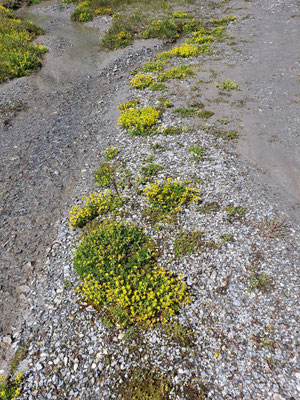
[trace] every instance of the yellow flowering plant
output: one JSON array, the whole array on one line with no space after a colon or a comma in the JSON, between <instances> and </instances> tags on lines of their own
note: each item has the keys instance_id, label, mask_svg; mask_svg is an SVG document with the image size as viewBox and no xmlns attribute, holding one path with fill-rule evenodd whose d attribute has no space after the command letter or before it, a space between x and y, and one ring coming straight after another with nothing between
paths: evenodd
<instances>
[{"instance_id":1,"label":"yellow flowering plant","mask_svg":"<svg viewBox=\"0 0 300 400\"><path fill-rule=\"evenodd\" d=\"M74 256L74 267L78 274L83 280L80 290L84 298L96 308L105 306L114 322L122 326L138 322L144 326L148 326L157 322L166 322L172 314L178 312L180 305L187 304L192 300L188 294L186 286L180 276L176 276L170 272L156 266L156 254L154 244L142 231L135 226L112 221L106 221L95 229L87 234L78 247Z\"/></svg>"},{"instance_id":2,"label":"yellow flowering plant","mask_svg":"<svg viewBox=\"0 0 300 400\"><path fill-rule=\"evenodd\" d=\"M121 111L121 115L118 121L118 126L129 130L130 135L135 135L146 136L151 134L151 128L158 122L159 118L159 111L155 107L151 106L147 106L139 109L135 103L131 101L127 103L119 105L118 109Z\"/></svg>"},{"instance_id":3,"label":"yellow flowering plant","mask_svg":"<svg viewBox=\"0 0 300 400\"><path fill-rule=\"evenodd\" d=\"M158 181L149 184L145 187L144 192L150 205L151 210L159 212L163 214L170 213L175 213L181 210L183 205L188 205L199 200L200 195L200 191L196 189L192 186L186 185L171 178L169 178L164 181Z\"/></svg>"},{"instance_id":4,"label":"yellow flowering plant","mask_svg":"<svg viewBox=\"0 0 300 400\"><path fill-rule=\"evenodd\" d=\"M106 187L110 186L113 182L114 180L115 168L108 163L103 163L99 168L95 170L93 174L96 184L102 187Z\"/></svg>"},{"instance_id":5,"label":"yellow flowering plant","mask_svg":"<svg viewBox=\"0 0 300 400\"><path fill-rule=\"evenodd\" d=\"M21 390L20 388L22 376L22 372L19 372L13 380L13 378L11 379L0 376L0 400L16 400L17 398L20 394Z\"/></svg>"},{"instance_id":6,"label":"yellow flowering plant","mask_svg":"<svg viewBox=\"0 0 300 400\"><path fill-rule=\"evenodd\" d=\"M0 12L0 83L4 81L4 80L31 74L33 70L34 70L41 66L42 57L47 50L45 46L30 44L34 39L44 31L28 21L24 21L15 18L14 14L1 5Z\"/></svg>"},{"instance_id":7,"label":"yellow flowering plant","mask_svg":"<svg viewBox=\"0 0 300 400\"><path fill-rule=\"evenodd\" d=\"M69 218L69 222L72 227L78 227L80 228L84 226L90 221L101 215L104 215L110 212L114 211L122 206L123 202L122 198L114 194L109 190L104 191L106 192L93 193L88 196L83 196L84 203L83 207L76 205L71 210Z\"/></svg>"},{"instance_id":8,"label":"yellow flowering plant","mask_svg":"<svg viewBox=\"0 0 300 400\"><path fill-rule=\"evenodd\" d=\"M144 89L148 87L154 82L154 78L152 74L149 74L137 73L134 78L130 81L130 85L137 89Z\"/></svg>"},{"instance_id":9,"label":"yellow flowering plant","mask_svg":"<svg viewBox=\"0 0 300 400\"><path fill-rule=\"evenodd\" d=\"M166 71L162 72L159 73L157 79L160 82L164 82L170 79L185 79L190 76L194 75L194 69L184 64L181 65L177 67L173 67L170 69Z\"/></svg>"}]
</instances>

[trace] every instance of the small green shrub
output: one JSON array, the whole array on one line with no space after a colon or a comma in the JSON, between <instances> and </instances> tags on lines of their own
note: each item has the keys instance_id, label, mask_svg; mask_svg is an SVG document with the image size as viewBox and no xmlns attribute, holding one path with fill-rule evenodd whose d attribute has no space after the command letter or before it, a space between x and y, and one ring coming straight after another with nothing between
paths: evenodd
<instances>
[{"instance_id":1,"label":"small green shrub","mask_svg":"<svg viewBox=\"0 0 300 400\"><path fill-rule=\"evenodd\" d=\"M146 39L150 38L169 39L177 39L179 36L177 25L174 20L168 19L165 19L161 20L155 20L151 21L150 26L144 31L143 36Z\"/></svg>"},{"instance_id":2,"label":"small green shrub","mask_svg":"<svg viewBox=\"0 0 300 400\"><path fill-rule=\"evenodd\" d=\"M163 325L162 329L163 333L167 335L169 340L179 344L180 346L187 347L193 347L195 344L195 335L192 329L192 328L184 326L176 321L170 321L170 322L164 325Z\"/></svg>"},{"instance_id":3,"label":"small green shrub","mask_svg":"<svg viewBox=\"0 0 300 400\"><path fill-rule=\"evenodd\" d=\"M151 143L150 146L153 151L163 151L165 150L164 146L158 143Z\"/></svg>"},{"instance_id":4,"label":"small green shrub","mask_svg":"<svg viewBox=\"0 0 300 400\"><path fill-rule=\"evenodd\" d=\"M207 110L201 110L203 111L198 111L197 114L198 117L206 120L210 118L210 117L214 115L214 112Z\"/></svg>"},{"instance_id":5,"label":"small green shrub","mask_svg":"<svg viewBox=\"0 0 300 400\"><path fill-rule=\"evenodd\" d=\"M163 70L166 63L166 60L162 60L152 59L143 64L141 71L146 72L157 72Z\"/></svg>"},{"instance_id":6,"label":"small green shrub","mask_svg":"<svg viewBox=\"0 0 300 400\"><path fill-rule=\"evenodd\" d=\"M264 293L270 291L273 285L273 282L272 277L264 273L253 272L250 276L250 289L253 290L257 289L261 292Z\"/></svg>"},{"instance_id":7,"label":"small green shrub","mask_svg":"<svg viewBox=\"0 0 300 400\"><path fill-rule=\"evenodd\" d=\"M161 171L163 168L161 165L153 163L149 164L142 166L141 171L144 178L149 178L157 174L157 172Z\"/></svg>"},{"instance_id":8,"label":"small green shrub","mask_svg":"<svg viewBox=\"0 0 300 400\"><path fill-rule=\"evenodd\" d=\"M222 90L227 91L240 91L241 89L236 82L228 78L229 79L227 79L221 83L215 82L215 86Z\"/></svg>"},{"instance_id":9,"label":"small green shrub","mask_svg":"<svg viewBox=\"0 0 300 400\"><path fill-rule=\"evenodd\" d=\"M207 242L204 239L205 232L199 231L193 231L189 232L183 232L177 235L174 242L175 250L175 257L182 257L190 254L203 252L207 248L215 248L216 244L212 241Z\"/></svg>"},{"instance_id":10,"label":"small green shrub","mask_svg":"<svg viewBox=\"0 0 300 400\"><path fill-rule=\"evenodd\" d=\"M247 213L247 209L240 207L239 206L235 207L231 205L229 205L226 209L228 216L229 221L232 221L236 219L240 219L244 217L245 217L246 213Z\"/></svg>"},{"instance_id":11,"label":"small green shrub","mask_svg":"<svg viewBox=\"0 0 300 400\"><path fill-rule=\"evenodd\" d=\"M127 102L129 103L122 104L118 107L121 112L121 115L118 121L118 126L129 130L130 135L135 135L146 136L151 134L151 128L158 122L159 116L159 112L155 107L149 106L144 107L140 109L136 105L131 102Z\"/></svg>"},{"instance_id":12,"label":"small green shrub","mask_svg":"<svg viewBox=\"0 0 300 400\"><path fill-rule=\"evenodd\" d=\"M167 90L167 87L162 83L154 83L148 88L152 91L163 91Z\"/></svg>"},{"instance_id":13,"label":"small green shrub","mask_svg":"<svg viewBox=\"0 0 300 400\"><path fill-rule=\"evenodd\" d=\"M178 182L170 178L166 179L168 180L162 181L158 181L147 185L144 191L145 194L152 210L157 211L163 214L170 213L175 213L181 210L183 205L188 205L199 200L200 192L192 186L188 186L180 182Z\"/></svg>"},{"instance_id":14,"label":"small green shrub","mask_svg":"<svg viewBox=\"0 0 300 400\"><path fill-rule=\"evenodd\" d=\"M43 33L42 29L41 29L29 21L23 21L19 19L10 11L4 7L0 5L0 83L8 79L29 75L41 66L42 57L47 51L47 47L40 45L30 44L37 36Z\"/></svg>"},{"instance_id":15,"label":"small green shrub","mask_svg":"<svg viewBox=\"0 0 300 400\"><path fill-rule=\"evenodd\" d=\"M159 82L165 82L166 80L173 79L185 79L190 76L194 75L194 70L190 67L186 65L183 64L177 67L173 67L169 70L159 73L157 78Z\"/></svg>"},{"instance_id":16,"label":"small green shrub","mask_svg":"<svg viewBox=\"0 0 300 400\"><path fill-rule=\"evenodd\" d=\"M111 146L104 150L105 160L108 161L109 161L117 157L120 152L120 148L116 148L113 146Z\"/></svg>"},{"instance_id":17,"label":"small green shrub","mask_svg":"<svg viewBox=\"0 0 300 400\"><path fill-rule=\"evenodd\" d=\"M114 176L115 172L115 168L110 165L111 164L105 163L98 168L98 169L94 171L94 177L96 184L102 187L106 187L111 185L115 177Z\"/></svg>"},{"instance_id":18,"label":"small green shrub","mask_svg":"<svg viewBox=\"0 0 300 400\"><path fill-rule=\"evenodd\" d=\"M144 89L151 85L153 82L154 84L154 78L152 74L149 74L137 73L134 78L130 81L130 85L138 89Z\"/></svg>"},{"instance_id":19,"label":"small green shrub","mask_svg":"<svg viewBox=\"0 0 300 400\"><path fill-rule=\"evenodd\" d=\"M193 146L188 149L189 151L193 156L196 161L203 160L206 154L205 150L200 146L198 145L194 146Z\"/></svg>"},{"instance_id":20,"label":"small green shrub","mask_svg":"<svg viewBox=\"0 0 300 400\"><path fill-rule=\"evenodd\" d=\"M84 2L80 2L77 7L74 11L71 16L71 20L73 21L82 22L87 22L92 20L93 18L93 12L91 8L90 7L90 3L87 1L82 1Z\"/></svg>"},{"instance_id":21,"label":"small green shrub","mask_svg":"<svg viewBox=\"0 0 300 400\"><path fill-rule=\"evenodd\" d=\"M20 386L22 377L22 372L19 372L16 377L15 379L4 378L3 376L0 376L0 400L13 400L17 398L20 394L21 390Z\"/></svg>"},{"instance_id":22,"label":"small green shrub","mask_svg":"<svg viewBox=\"0 0 300 400\"><path fill-rule=\"evenodd\" d=\"M101 7L96 9L95 10L95 15L111 15L112 11L112 9L108 7Z\"/></svg>"},{"instance_id":23,"label":"small green shrub","mask_svg":"<svg viewBox=\"0 0 300 400\"><path fill-rule=\"evenodd\" d=\"M184 118L186 117L190 117L195 116L196 112L197 114L197 109L196 109L192 107L179 107L175 109L174 112L178 114L182 117Z\"/></svg>"},{"instance_id":24,"label":"small green shrub","mask_svg":"<svg viewBox=\"0 0 300 400\"><path fill-rule=\"evenodd\" d=\"M133 371L130 375L130 379L128 380L119 387L119 392L123 400L165 400L169 399L169 395L171 388L170 379L163 377L163 375L157 371L145 370L138 369Z\"/></svg>"},{"instance_id":25,"label":"small green shrub","mask_svg":"<svg viewBox=\"0 0 300 400\"><path fill-rule=\"evenodd\" d=\"M86 300L97 308L105 306L110 320L119 325L126 326L137 323L147 326L158 322L165 323L171 315L179 311L180 305L187 304L192 300L186 290L186 286L179 276L177 277L162 268L156 267L156 255L153 242L139 229L133 225L127 225L114 221L106 221L87 234L79 245L74 256L74 267L78 274L83 280L81 287L82 294Z\"/></svg>"},{"instance_id":26,"label":"small green shrub","mask_svg":"<svg viewBox=\"0 0 300 400\"><path fill-rule=\"evenodd\" d=\"M131 33L129 32L123 31L117 32L119 33L114 34L109 31L102 38L101 36L102 43L104 47L106 47L111 50L116 49L127 47L129 45L133 43L133 37Z\"/></svg>"},{"instance_id":27,"label":"small green shrub","mask_svg":"<svg viewBox=\"0 0 300 400\"><path fill-rule=\"evenodd\" d=\"M73 227L78 227L80 228L84 226L90 221L101 215L114 211L122 206L123 202L119 196L115 195L109 190L98 193L92 193L91 195L83 197L84 202L84 206L81 208L76 205L72 208L69 219L70 225Z\"/></svg>"}]
</instances>

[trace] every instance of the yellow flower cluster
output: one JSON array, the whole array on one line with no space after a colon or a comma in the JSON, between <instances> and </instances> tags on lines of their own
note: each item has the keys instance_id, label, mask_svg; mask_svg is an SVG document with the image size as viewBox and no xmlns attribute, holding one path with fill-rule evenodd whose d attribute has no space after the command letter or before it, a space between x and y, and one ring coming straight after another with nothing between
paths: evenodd
<instances>
[{"instance_id":1,"label":"yellow flower cluster","mask_svg":"<svg viewBox=\"0 0 300 400\"><path fill-rule=\"evenodd\" d=\"M199 52L199 51L198 47L197 47L192 44L187 43L183 43L183 44L177 47L173 47L170 51L171 56L182 57L184 58L197 56Z\"/></svg>"},{"instance_id":2,"label":"yellow flower cluster","mask_svg":"<svg viewBox=\"0 0 300 400\"><path fill-rule=\"evenodd\" d=\"M219 19L213 19L211 20L212 24L217 25L226 25L233 21L234 21L238 18L236 16L230 15L228 16L224 16L223 18Z\"/></svg>"},{"instance_id":3,"label":"yellow flower cluster","mask_svg":"<svg viewBox=\"0 0 300 400\"><path fill-rule=\"evenodd\" d=\"M151 85L154 81L153 75L151 74L147 74L139 73L130 81L130 85L138 89L144 89Z\"/></svg>"},{"instance_id":4,"label":"yellow flower cluster","mask_svg":"<svg viewBox=\"0 0 300 400\"><path fill-rule=\"evenodd\" d=\"M190 67L184 64L177 67L173 67L169 70L162 72L158 74L158 81L163 82L170 79L184 79L194 74L194 70Z\"/></svg>"},{"instance_id":5,"label":"yellow flower cluster","mask_svg":"<svg viewBox=\"0 0 300 400\"><path fill-rule=\"evenodd\" d=\"M144 188L144 192L150 205L153 210L158 211L162 213L175 213L181 210L183 205L187 205L199 200L200 191L191 186L186 186L186 185L171 178L166 179L168 180L162 181L157 181L153 183L149 184Z\"/></svg>"},{"instance_id":6,"label":"yellow flower cluster","mask_svg":"<svg viewBox=\"0 0 300 400\"><path fill-rule=\"evenodd\" d=\"M83 198L84 202L84 206L82 208L76 205L72 209L69 218L69 222L72 227L82 227L95 218L103 214L113 211L118 208L122 206L122 199L115 195L109 190L98 193L93 193L90 195Z\"/></svg>"},{"instance_id":7,"label":"yellow flower cluster","mask_svg":"<svg viewBox=\"0 0 300 400\"><path fill-rule=\"evenodd\" d=\"M155 125L158 121L159 117L159 112L155 107L151 106L147 106L140 109L136 107L138 106L133 102L129 102L121 105L117 108L121 111L121 115L118 121L118 126L130 130L131 135L146 135L149 133L149 129Z\"/></svg>"},{"instance_id":8,"label":"yellow flower cluster","mask_svg":"<svg viewBox=\"0 0 300 400\"><path fill-rule=\"evenodd\" d=\"M94 176L96 184L103 187L107 187L107 186L111 185L114 179L115 168L108 163L103 163L98 169L94 171Z\"/></svg>"},{"instance_id":9,"label":"yellow flower cluster","mask_svg":"<svg viewBox=\"0 0 300 400\"><path fill-rule=\"evenodd\" d=\"M16 400L17 398L20 394L21 388L20 390L20 385L22 377L22 372L20 371L15 378L10 380L1 376L0 377L0 400Z\"/></svg>"},{"instance_id":10,"label":"yellow flower cluster","mask_svg":"<svg viewBox=\"0 0 300 400\"><path fill-rule=\"evenodd\" d=\"M200 30L193 33L193 37L189 40L189 42L197 44L208 44L214 41L215 39L213 35L214 34L208 33L204 30Z\"/></svg>"},{"instance_id":11,"label":"yellow flower cluster","mask_svg":"<svg viewBox=\"0 0 300 400\"><path fill-rule=\"evenodd\" d=\"M173 17L176 18L184 18L188 17L188 14L184 12L180 11L176 11L173 13Z\"/></svg>"},{"instance_id":12,"label":"yellow flower cluster","mask_svg":"<svg viewBox=\"0 0 300 400\"><path fill-rule=\"evenodd\" d=\"M121 325L126 325L126 323L140 323L143 325L150 325L157 322L166 323L170 316L174 315L179 310L179 306L187 304L191 302L191 296L189 296L186 289L186 285L182 280L180 276L176 277L170 272L156 267L151 271L145 274L140 275L136 266L136 274L130 274L125 278L119 275L111 277L109 282L101 283L91 275L86 276L81 287L82 293L86 300L91 303L96 307L109 304L118 309L122 309L126 317L115 321Z\"/></svg>"},{"instance_id":13,"label":"yellow flower cluster","mask_svg":"<svg viewBox=\"0 0 300 400\"><path fill-rule=\"evenodd\" d=\"M23 22L19 19L14 18L14 14L1 5L0 12L0 83L6 79L22 76L30 74L33 70L40 66L42 55L47 51L46 47L39 45L33 45L30 43L36 36L42 32L40 29L28 21L27 22Z\"/></svg>"},{"instance_id":14,"label":"yellow flower cluster","mask_svg":"<svg viewBox=\"0 0 300 400\"><path fill-rule=\"evenodd\" d=\"M101 7L101 8L95 10L95 14L98 15L110 15L112 13L112 9L110 8L105 7Z\"/></svg>"},{"instance_id":15,"label":"yellow flower cluster","mask_svg":"<svg viewBox=\"0 0 300 400\"><path fill-rule=\"evenodd\" d=\"M170 272L156 266L156 255L153 242L139 229L135 226L113 221L105 221L95 229L86 235L76 250L74 257L74 267L83 282L79 288L85 299L97 309L105 305L111 312L113 321L121 325L136 323L147 325L157 322L166 322L169 317L178 311L180 305L189 303L191 299L187 292L186 286L180 276L176 276Z\"/></svg>"},{"instance_id":16,"label":"yellow flower cluster","mask_svg":"<svg viewBox=\"0 0 300 400\"><path fill-rule=\"evenodd\" d=\"M120 148L115 148L114 146L110 146L104 150L105 160L109 161L115 158L120 152Z\"/></svg>"},{"instance_id":17,"label":"yellow flower cluster","mask_svg":"<svg viewBox=\"0 0 300 400\"><path fill-rule=\"evenodd\" d=\"M168 60L156 60L155 58L151 60L150 60L143 65L141 69L142 71L146 72L150 72L155 71L155 72L163 70L164 67L167 61Z\"/></svg>"}]
</instances>

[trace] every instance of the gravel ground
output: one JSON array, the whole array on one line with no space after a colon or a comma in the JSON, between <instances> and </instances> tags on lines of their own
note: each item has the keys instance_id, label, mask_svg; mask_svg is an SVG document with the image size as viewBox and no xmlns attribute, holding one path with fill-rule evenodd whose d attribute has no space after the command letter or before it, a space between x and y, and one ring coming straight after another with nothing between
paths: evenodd
<instances>
[{"instance_id":1,"label":"gravel ground","mask_svg":"<svg viewBox=\"0 0 300 400\"><path fill-rule=\"evenodd\" d=\"M242 91L223 96L214 85L214 81L229 77L240 82L233 72L229 76L227 66L245 62L249 56L239 39L240 21L247 14L247 3L235 1L229 3L239 20L230 25L229 32L236 36L237 47L220 44L215 46L216 54L188 60L187 63L200 65L194 78L186 81L166 83L170 90L165 94L176 107L185 106L196 100L203 102L215 114L207 122L191 119L180 119L171 108L164 112L161 123L165 125L188 126L194 130L176 136L132 137L125 132L116 128L118 104L138 95L144 105L157 105L160 94L146 90L138 92L127 85L130 78L126 64L129 56L135 66L145 58L141 51L129 50L101 73L107 78L107 93L101 81L87 91L93 100L93 105L79 124L89 132L89 140L82 143L81 150L90 141L98 146L94 157L87 148L73 194L79 203L82 195L95 189L91 180L91 172L97 163L97 157L109 144L121 149L116 161L125 162L133 177L137 176L147 157L152 154L155 161L164 167L157 178L169 176L183 180L192 178L201 192L201 204L188 207L181 212L175 224L161 224L158 231L142 217L147 200L131 189L127 190L126 219L142 227L157 243L161 251L160 264L183 276L193 293L193 302L184 308L175 319L193 331L193 338L185 347L162 330L137 331L135 338L118 329L107 329L94 309L79 301L76 289L78 282L72 267L72 252L80 236L78 232L69 230L67 218L58 221L53 230L57 232L56 238L46 251L47 258L38 275L32 276L19 291L26 308L21 329L15 329L5 342L15 350L21 347L27 348L27 355L18 368L26 372L21 399L104 399L123 398L118 389L138 368L156 369L169 378L172 384L171 399L186 399L208 398L217 399L258 399L291 400L300 398L300 375L297 360L299 330L298 285L299 255L299 228L287 213L283 211L282 202L273 202L274 196L281 198L258 179L259 169L255 166L244 162L236 152L234 143L215 136L206 129L218 125L217 119L229 119L226 129L235 129L243 137L243 117L252 113L252 103L248 105L247 99L255 96L246 82L241 83ZM173 239L181 230L204 230L206 240L218 244L212 248L204 248L202 253L175 258ZM257 1L251 3L251 11L258 14L271 12L276 16L295 12L296 2L264 1L263 6ZM187 149L198 144L206 150L205 158L197 163ZM253 277L263 273L269 277L269 286L258 288L253 286ZM244 207L247 211L245 216L229 217L227 209L228 205ZM213 202L217 204L216 211L203 212L201 205ZM155 142L165 149L153 151L150 146ZM223 11L216 9L216 16ZM208 83L200 84L199 79ZM244 27L244 36L248 28Z\"/></svg>"}]
</instances>

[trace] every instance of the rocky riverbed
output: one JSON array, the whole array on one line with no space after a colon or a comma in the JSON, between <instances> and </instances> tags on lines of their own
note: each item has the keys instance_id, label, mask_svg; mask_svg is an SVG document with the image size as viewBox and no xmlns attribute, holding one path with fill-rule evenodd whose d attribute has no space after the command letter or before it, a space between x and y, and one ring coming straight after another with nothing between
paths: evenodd
<instances>
[{"instance_id":1,"label":"rocky riverbed","mask_svg":"<svg viewBox=\"0 0 300 400\"><path fill-rule=\"evenodd\" d=\"M131 98L140 97L142 105L160 105L162 93L129 88L130 72L163 48L160 42L140 42L129 48L109 55L97 52L95 28L89 27L87 37L95 52L83 71L57 72L51 57L70 57L69 43L60 38L46 34L44 39L50 51L50 60L38 75L6 83L1 89L3 104L12 104L21 99L26 108L19 111L1 132L1 149L4 168L3 211L4 266L1 286L7 302L3 303L3 354L11 354L22 348L26 355L18 368L25 372L21 399L104 398L123 398L124 384L141 371L153 371L164 376L171 386L170 399L297 399L300 393L299 370L297 359L299 328L298 290L299 264L299 218L297 133L297 80L293 50L296 42L291 39L280 62L275 64L277 48L270 50L270 57L264 56L270 47L271 26L288 27L280 41L295 37L297 18L297 1L234 1L226 2L230 13L239 17L226 30L235 37L224 43L215 43L214 54L184 60L185 64L196 65L196 74L189 80L167 82L168 92L162 94L174 105L164 111L161 122L164 126L188 126L188 131L175 136L133 137L117 127L117 106ZM93 307L81 303L76 288L78 280L72 266L72 253L81 234L69 229L67 215L72 204L80 201L81 196L97 189L93 183L92 172L102 159L104 149L112 145L121 150L115 161L124 164L134 180L149 157L163 167L156 178L191 179L201 192L201 203L188 207L181 212L175 224L162 223L157 230L143 217L147 199L139 194L144 186L126 189L125 219L143 228L156 242L160 250L160 264L183 276L193 295L193 302L182 309L170 331L157 328L149 331L108 329ZM183 231L203 231L206 243L215 244L203 248L201 252L175 257L174 238ZM174 109L200 102L215 114L205 122L174 114ZM44 3L36 8L36 13L45 14L45 21L60 25L57 5ZM226 78L236 79L242 91L222 93L214 84ZM194 158L190 151L193 146L200 146L206 154L200 159ZM271 96L282 83L286 96ZM225 8L215 8L210 14L221 18ZM238 139L231 140L224 132L237 132ZM259 165L250 164L240 157L240 152ZM176 334L175 326L186 326L184 333ZM25 308L22 315L16 311L20 304ZM284 161L289 158L290 174ZM67 19L69 10L61 11Z\"/></svg>"}]
</instances>

